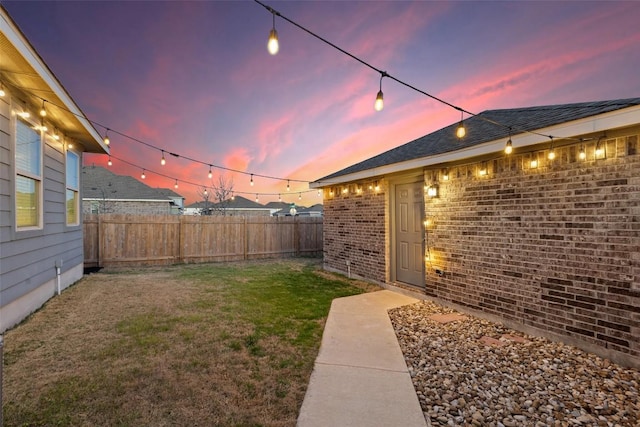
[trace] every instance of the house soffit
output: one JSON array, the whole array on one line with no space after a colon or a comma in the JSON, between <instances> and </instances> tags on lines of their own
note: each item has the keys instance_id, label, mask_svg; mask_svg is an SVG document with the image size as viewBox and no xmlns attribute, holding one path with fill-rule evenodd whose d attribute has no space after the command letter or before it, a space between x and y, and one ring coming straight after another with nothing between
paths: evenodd
<instances>
[{"instance_id":1,"label":"house soffit","mask_svg":"<svg viewBox=\"0 0 640 427\"><path fill-rule=\"evenodd\" d=\"M83 145L87 152L105 153L109 150L103 145L102 138L75 103L55 76L8 15L4 9L0 7L0 75L3 83L12 94L15 102L19 105L23 103L29 110L38 111L42 105L42 99L46 99L47 120L66 136Z\"/></svg>"}]
</instances>

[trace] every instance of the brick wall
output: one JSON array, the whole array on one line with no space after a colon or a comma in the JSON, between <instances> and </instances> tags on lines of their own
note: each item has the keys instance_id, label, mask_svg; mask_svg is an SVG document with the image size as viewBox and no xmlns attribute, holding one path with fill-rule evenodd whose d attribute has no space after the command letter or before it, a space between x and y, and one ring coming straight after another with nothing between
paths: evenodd
<instances>
[{"instance_id":1,"label":"brick wall","mask_svg":"<svg viewBox=\"0 0 640 427\"><path fill-rule=\"evenodd\" d=\"M169 202L139 201L121 201L113 200L100 201L83 200L82 204L83 214L97 213L104 214L108 213L117 214L156 215L164 215L171 214L171 206Z\"/></svg>"},{"instance_id":2,"label":"brick wall","mask_svg":"<svg viewBox=\"0 0 640 427\"><path fill-rule=\"evenodd\" d=\"M440 197L426 200L426 214L431 223L427 228L431 265L427 265L427 295L505 319L510 322L569 339L573 343L626 363L640 365L640 157L638 153L638 134L606 139L606 154L595 160L595 142L586 146L587 160L579 160L579 144L556 149L557 157L552 162L547 159L548 150L523 154L449 168L449 181L442 180L442 169L425 171L425 177L439 174ZM435 266L445 271L443 278L435 274ZM531 167L531 158L538 158L538 167Z\"/></svg>"},{"instance_id":3,"label":"brick wall","mask_svg":"<svg viewBox=\"0 0 640 427\"><path fill-rule=\"evenodd\" d=\"M364 182L362 183L335 187L324 190L324 219L323 223L324 255L325 268L346 273L350 270L352 275L373 281L383 283L387 281L386 257L388 242L386 207L386 187L384 182Z\"/></svg>"}]
</instances>

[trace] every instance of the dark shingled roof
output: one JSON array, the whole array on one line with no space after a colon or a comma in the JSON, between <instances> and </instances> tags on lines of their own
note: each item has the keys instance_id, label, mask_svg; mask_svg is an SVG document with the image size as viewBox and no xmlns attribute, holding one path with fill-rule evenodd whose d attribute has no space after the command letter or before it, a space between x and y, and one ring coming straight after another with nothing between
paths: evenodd
<instances>
[{"instance_id":1,"label":"dark shingled roof","mask_svg":"<svg viewBox=\"0 0 640 427\"><path fill-rule=\"evenodd\" d=\"M198 208L200 209L208 207L210 208L223 207L226 209L267 209L264 205L260 204L248 199L241 196L235 196L233 200L229 198L222 203L216 203L210 200L207 205L207 203L203 201L196 202L191 204L186 207L190 208Z\"/></svg>"},{"instance_id":2,"label":"dark shingled roof","mask_svg":"<svg viewBox=\"0 0 640 427\"><path fill-rule=\"evenodd\" d=\"M319 182L346 175L410 160L432 156L455 151L503 138L509 138L509 128L488 122L486 119L514 128L512 136L529 131L533 131L551 126L633 106L640 104L640 98L625 99L520 108L493 110L488 110L464 120L467 134L461 141L455 135L458 122L449 126L334 173L317 180Z\"/></svg>"},{"instance_id":3,"label":"dark shingled roof","mask_svg":"<svg viewBox=\"0 0 640 427\"><path fill-rule=\"evenodd\" d=\"M130 176L122 175L118 175L105 168L97 166L82 166L82 197L87 199L134 200L164 200L171 201L169 192L174 197L182 197L171 190L165 189L158 189L150 187Z\"/></svg>"}]
</instances>

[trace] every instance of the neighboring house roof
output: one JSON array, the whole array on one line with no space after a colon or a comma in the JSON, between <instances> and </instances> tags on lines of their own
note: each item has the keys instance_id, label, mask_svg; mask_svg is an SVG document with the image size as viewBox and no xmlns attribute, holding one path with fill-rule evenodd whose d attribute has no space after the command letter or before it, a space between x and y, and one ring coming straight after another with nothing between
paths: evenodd
<instances>
[{"instance_id":1,"label":"neighboring house roof","mask_svg":"<svg viewBox=\"0 0 640 427\"><path fill-rule=\"evenodd\" d=\"M509 126L513 129L511 135L515 149L517 145L515 136L524 135L528 132L553 127L557 125L640 105L640 98L625 99L520 108L492 110L488 110L463 120L468 134L461 140L456 137L455 132L458 122L449 126L334 173L317 180L312 187L322 186L337 178L394 164L460 151L489 142L508 138L510 135ZM537 136L538 143L544 141L543 137ZM491 121L501 124L506 126L497 125ZM569 135L553 135L557 136L571 136Z\"/></svg>"},{"instance_id":2,"label":"neighboring house roof","mask_svg":"<svg viewBox=\"0 0 640 427\"><path fill-rule=\"evenodd\" d=\"M33 47L2 5L0 5L0 44L2 51L0 58L0 76L4 85L9 86L12 91L19 91L25 102L34 109L39 109L42 104L42 97L52 105L62 106L62 108L47 108L47 122L51 122L65 135L84 147L84 151L96 153L107 153L108 149L99 134L62 85ZM28 87L28 91L21 90Z\"/></svg>"},{"instance_id":3,"label":"neighboring house roof","mask_svg":"<svg viewBox=\"0 0 640 427\"><path fill-rule=\"evenodd\" d=\"M264 206L272 210L290 209L291 203L281 202L270 202L264 205Z\"/></svg>"},{"instance_id":4,"label":"neighboring house roof","mask_svg":"<svg viewBox=\"0 0 640 427\"><path fill-rule=\"evenodd\" d=\"M83 166L82 171L82 195L83 199L117 200L125 200L170 201L172 197L183 197L168 189L158 189L150 187L134 178L130 176L118 175L105 168L97 166Z\"/></svg>"},{"instance_id":5,"label":"neighboring house roof","mask_svg":"<svg viewBox=\"0 0 640 427\"><path fill-rule=\"evenodd\" d=\"M316 204L312 206L307 208L305 208L303 207L297 210L299 214L305 212L318 212L323 213L323 204Z\"/></svg>"},{"instance_id":6,"label":"neighboring house roof","mask_svg":"<svg viewBox=\"0 0 640 427\"><path fill-rule=\"evenodd\" d=\"M261 209L263 210L268 209L263 205L250 200L245 198L241 196L235 196L234 199L229 199L224 201L220 203L208 202L202 201L193 203L187 206L187 208L195 208L200 209L208 207L212 208L237 209L235 210L244 209Z\"/></svg>"},{"instance_id":7,"label":"neighboring house roof","mask_svg":"<svg viewBox=\"0 0 640 427\"><path fill-rule=\"evenodd\" d=\"M184 200L184 197L172 190L168 188L157 188L156 191L164 196L171 198L183 198Z\"/></svg>"}]
</instances>

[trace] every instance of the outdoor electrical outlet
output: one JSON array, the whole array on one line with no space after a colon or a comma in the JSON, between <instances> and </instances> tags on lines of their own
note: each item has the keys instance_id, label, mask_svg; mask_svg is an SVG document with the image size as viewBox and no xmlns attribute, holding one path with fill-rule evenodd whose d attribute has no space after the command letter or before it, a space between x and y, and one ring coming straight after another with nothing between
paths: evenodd
<instances>
[{"instance_id":1,"label":"outdoor electrical outlet","mask_svg":"<svg viewBox=\"0 0 640 427\"><path fill-rule=\"evenodd\" d=\"M350 266L350 260L347 260L346 263L347 266Z\"/></svg>"}]
</instances>

